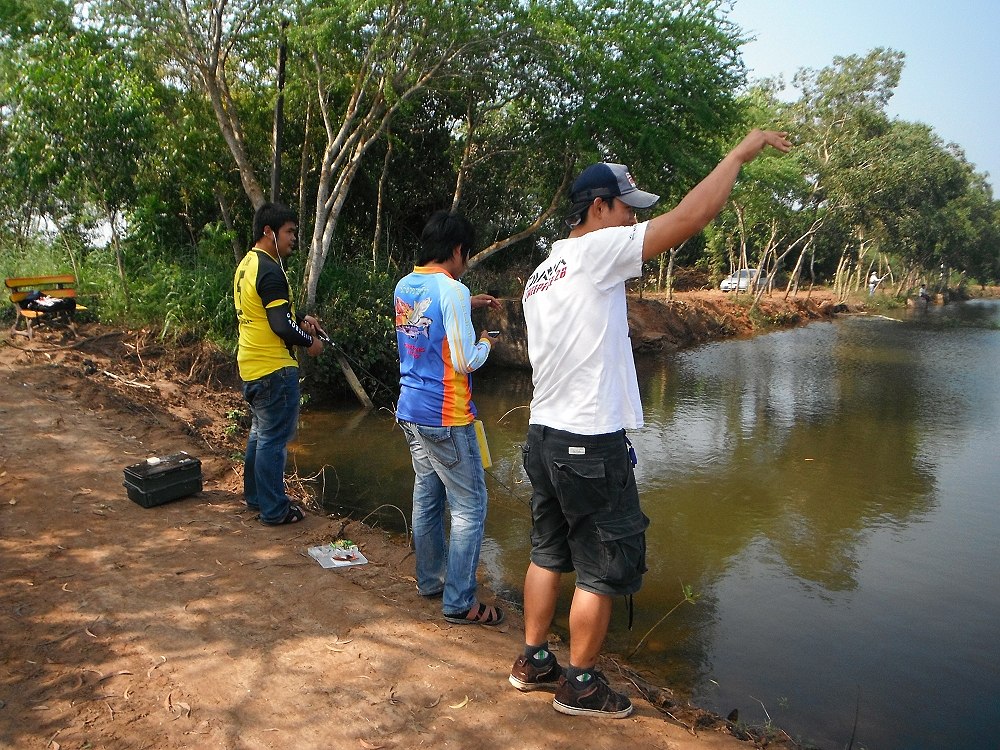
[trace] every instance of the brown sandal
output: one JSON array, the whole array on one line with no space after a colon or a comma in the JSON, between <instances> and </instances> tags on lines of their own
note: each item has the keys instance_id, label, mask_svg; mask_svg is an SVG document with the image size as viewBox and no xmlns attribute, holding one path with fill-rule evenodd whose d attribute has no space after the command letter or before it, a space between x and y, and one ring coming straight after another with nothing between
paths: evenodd
<instances>
[{"instance_id":1,"label":"brown sandal","mask_svg":"<svg viewBox=\"0 0 1000 750\"><path fill-rule=\"evenodd\" d=\"M465 613L444 614L445 620L450 623L463 625L470 624L478 624L490 627L494 627L499 625L505 620L505 614L503 610L494 605L487 605L477 602Z\"/></svg>"}]
</instances>

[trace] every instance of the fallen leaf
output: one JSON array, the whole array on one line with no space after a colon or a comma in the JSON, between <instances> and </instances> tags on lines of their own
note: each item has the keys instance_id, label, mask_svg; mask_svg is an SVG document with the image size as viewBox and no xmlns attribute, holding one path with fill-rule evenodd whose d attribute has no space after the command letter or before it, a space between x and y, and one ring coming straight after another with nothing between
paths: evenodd
<instances>
[{"instance_id":1,"label":"fallen leaf","mask_svg":"<svg viewBox=\"0 0 1000 750\"><path fill-rule=\"evenodd\" d=\"M150 677L152 672L164 663L165 663L166 659L164 656L160 656L161 661L150 668L147 672L147 677Z\"/></svg>"},{"instance_id":2,"label":"fallen leaf","mask_svg":"<svg viewBox=\"0 0 1000 750\"><path fill-rule=\"evenodd\" d=\"M103 682L103 681L112 677L123 675L132 675L133 673L127 670L123 670L117 672L106 674L99 677L98 682Z\"/></svg>"}]
</instances>

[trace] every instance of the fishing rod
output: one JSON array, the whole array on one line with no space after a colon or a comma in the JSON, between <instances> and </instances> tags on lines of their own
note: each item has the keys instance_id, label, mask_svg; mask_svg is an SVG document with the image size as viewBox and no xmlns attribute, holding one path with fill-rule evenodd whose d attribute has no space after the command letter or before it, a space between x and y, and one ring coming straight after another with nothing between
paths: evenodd
<instances>
[{"instance_id":1,"label":"fishing rod","mask_svg":"<svg viewBox=\"0 0 1000 750\"><path fill-rule=\"evenodd\" d=\"M360 388L360 383L357 378L353 373L353 369L347 364L346 359L352 363L379 386L383 388L391 395L395 395L395 389L388 386L380 379L375 376L356 359L348 354L343 348L335 342L324 331L318 330L315 335L324 343L335 349L335 353L341 360L342 370L346 364L345 374L350 382L352 375L355 382L350 384L357 394L357 388ZM349 376L347 370L351 370Z\"/></svg>"},{"instance_id":2,"label":"fishing rod","mask_svg":"<svg viewBox=\"0 0 1000 750\"><path fill-rule=\"evenodd\" d=\"M394 389L390 388L383 382L360 364L356 359L350 356L324 332L317 330L316 335L321 341L330 346L343 356L355 364L366 375L391 394L395 394ZM511 496L516 499L530 505L530 501L522 497L517 493L494 473L488 469L484 468L485 473L487 474ZM488 334L494 337L499 334L499 331L489 331Z\"/></svg>"}]
</instances>

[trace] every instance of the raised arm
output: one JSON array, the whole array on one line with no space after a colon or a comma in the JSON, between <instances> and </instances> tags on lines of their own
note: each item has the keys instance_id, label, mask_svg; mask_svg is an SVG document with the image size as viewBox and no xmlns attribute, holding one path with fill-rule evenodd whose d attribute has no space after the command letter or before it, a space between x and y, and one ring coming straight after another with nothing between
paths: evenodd
<instances>
[{"instance_id":1,"label":"raised arm","mask_svg":"<svg viewBox=\"0 0 1000 750\"><path fill-rule=\"evenodd\" d=\"M731 192L742 166L757 157L768 145L783 153L789 151L792 145L785 132L757 130L752 131L718 164L716 168L688 193L674 209L651 220L646 229L643 247L643 259L648 260L682 243L699 232L721 211Z\"/></svg>"}]
</instances>

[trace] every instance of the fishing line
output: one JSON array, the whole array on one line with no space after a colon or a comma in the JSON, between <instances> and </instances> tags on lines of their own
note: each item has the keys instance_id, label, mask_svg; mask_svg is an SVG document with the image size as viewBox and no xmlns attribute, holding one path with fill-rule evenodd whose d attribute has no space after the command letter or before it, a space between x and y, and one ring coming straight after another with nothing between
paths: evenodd
<instances>
[{"instance_id":1,"label":"fishing line","mask_svg":"<svg viewBox=\"0 0 1000 750\"><path fill-rule=\"evenodd\" d=\"M484 467L484 471L512 497L516 500L522 502L530 508L530 497L523 497L517 493L508 485L500 479L490 470Z\"/></svg>"}]
</instances>

